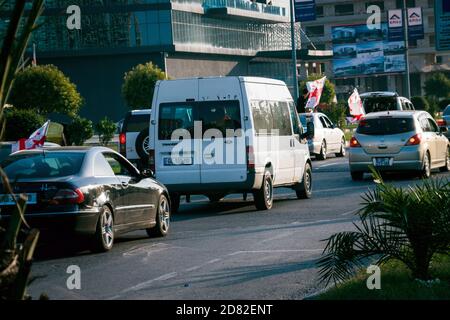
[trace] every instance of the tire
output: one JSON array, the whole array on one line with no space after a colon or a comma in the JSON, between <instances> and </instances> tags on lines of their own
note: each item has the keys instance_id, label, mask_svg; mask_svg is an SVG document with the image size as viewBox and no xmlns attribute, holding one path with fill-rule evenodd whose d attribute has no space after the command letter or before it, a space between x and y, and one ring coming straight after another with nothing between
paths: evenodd
<instances>
[{"instance_id":1,"label":"tire","mask_svg":"<svg viewBox=\"0 0 450 320\"><path fill-rule=\"evenodd\" d=\"M422 165L422 169L419 174L419 177L425 179L426 179L430 178L431 174L431 166L430 157L428 152L426 152L424 156L423 164Z\"/></svg>"},{"instance_id":2,"label":"tire","mask_svg":"<svg viewBox=\"0 0 450 320\"><path fill-rule=\"evenodd\" d=\"M172 193L170 194L170 198L171 212L173 213L177 213L179 209L180 203L180 195L176 193Z\"/></svg>"},{"instance_id":3,"label":"tire","mask_svg":"<svg viewBox=\"0 0 450 320\"><path fill-rule=\"evenodd\" d=\"M338 157L345 157L346 153L345 145L345 141L343 138L341 141L341 148L340 152L335 154L337 158Z\"/></svg>"},{"instance_id":4,"label":"tire","mask_svg":"<svg viewBox=\"0 0 450 320\"><path fill-rule=\"evenodd\" d=\"M298 199L308 199L312 197L312 171L311 166L308 162L305 166L305 168L302 182L298 184L295 191Z\"/></svg>"},{"instance_id":5,"label":"tire","mask_svg":"<svg viewBox=\"0 0 450 320\"><path fill-rule=\"evenodd\" d=\"M254 194L255 207L256 205L257 210L268 210L272 208L273 202L273 182L271 174L267 169L264 173L264 175L262 185L260 189L255 191L254 190L253 196Z\"/></svg>"},{"instance_id":6,"label":"tire","mask_svg":"<svg viewBox=\"0 0 450 320\"><path fill-rule=\"evenodd\" d=\"M156 220L156 224L154 227L146 229L146 231L149 237L163 237L167 235L169 231L170 227L170 222L171 214L170 203L166 195L162 194L159 199L158 204L157 211L155 219Z\"/></svg>"},{"instance_id":7,"label":"tire","mask_svg":"<svg viewBox=\"0 0 450 320\"><path fill-rule=\"evenodd\" d=\"M319 160L326 160L327 156L327 152L325 139L322 143L321 147L320 152L319 154L316 154L316 159Z\"/></svg>"},{"instance_id":8,"label":"tire","mask_svg":"<svg viewBox=\"0 0 450 320\"><path fill-rule=\"evenodd\" d=\"M96 233L95 233L92 245L92 252L106 252L112 249L114 242L114 218L111 210L108 206L104 206L98 220L97 224Z\"/></svg>"},{"instance_id":9,"label":"tire","mask_svg":"<svg viewBox=\"0 0 450 320\"><path fill-rule=\"evenodd\" d=\"M135 144L135 149L140 158L144 161L148 159L149 155L149 128L146 128L141 131L137 137Z\"/></svg>"},{"instance_id":10,"label":"tire","mask_svg":"<svg viewBox=\"0 0 450 320\"><path fill-rule=\"evenodd\" d=\"M351 171L350 174L351 172L351 177L353 181L359 181L363 180L364 173L359 171Z\"/></svg>"},{"instance_id":11,"label":"tire","mask_svg":"<svg viewBox=\"0 0 450 320\"><path fill-rule=\"evenodd\" d=\"M447 151L446 158L446 162L445 166L444 166L440 168L440 172L446 172L450 171L450 147Z\"/></svg>"},{"instance_id":12,"label":"tire","mask_svg":"<svg viewBox=\"0 0 450 320\"><path fill-rule=\"evenodd\" d=\"M223 198L227 195L222 193L219 193L215 194L211 194L207 195L207 196L211 203L216 203L223 199Z\"/></svg>"}]
</instances>

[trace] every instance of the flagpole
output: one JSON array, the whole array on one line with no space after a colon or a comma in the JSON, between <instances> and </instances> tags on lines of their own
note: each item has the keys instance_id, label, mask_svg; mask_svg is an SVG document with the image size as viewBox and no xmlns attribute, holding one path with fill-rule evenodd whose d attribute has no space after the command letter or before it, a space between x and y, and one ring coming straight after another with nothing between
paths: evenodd
<instances>
[{"instance_id":1,"label":"flagpole","mask_svg":"<svg viewBox=\"0 0 450 320\"><path fill-rule=\"evenodd\" d=\"M297 56L296 52L295 35L295 22L294 1L296 0L290 0L290 13L291 35L291 40L292 56L292 60L293 82L293 89L294 93L293 98L294 98L294 102L296 105L299 95L298 77L297 72Z\"/></svg>"},{"instance_id":2,"label":"flagpole","mask_svg":"<svg viewBox=\"0 0 450 320\"><path fill-rule=\"evenodd\" d=\"M406 67L405 72L406 92L406 96L409 100L411 98L410 79L409 57L409 52L408 29L408 17L406 4L406 0L403 0L403 11L402 9L403 18L405 45L405 59Z\"/></svg>"}]
</instances>

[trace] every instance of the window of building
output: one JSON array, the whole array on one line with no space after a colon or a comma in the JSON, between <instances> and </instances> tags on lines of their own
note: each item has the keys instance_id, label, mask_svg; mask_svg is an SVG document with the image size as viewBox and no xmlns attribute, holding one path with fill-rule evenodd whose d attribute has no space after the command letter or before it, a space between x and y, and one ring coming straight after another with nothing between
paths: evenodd
<instances>
[{"instance_id":1,"label":"window of building","mask_svg":"<svg viewBox=\"0 0 450 320\"><path fill-rule=\"evenodd\" d=\"M369 6L374 5L378 6L381 10L382 11L384 11L384 1L371 1L366 3L366 11Z\"/></svg>"},{"instance_id":2,"label":"window of building","mask_svg":"<svg viewBox=\"0 0 450 320\"><path fill-rule=\"evenodd\" d=\"M320 17L319 18L324 16L324 7L322 6L316 6L316 17Z\"/></svg>"},{"instance_id":3,"label":"window of building","mask_svg":"<svg viewBox=\"0 0 450 320\"><path fill-rule=\"evenodd\" d=\"M442 64L443 62L443 57L441 56L436 56L436 63L438 64Z\"/></svg>"},{"instance_id":4,"label":"window of building","mask_svg":"<svg viewBox=\"0 0 450 320\"><path fill-rule=\"evenodd\" d=\"M305 33L310 37L320 37L324 36L324 26L322 25L320 26L306 26L305 29Z\"/></svg>"},{"instance_id":5,"label":"window of building","mask_svg":"<svg viewBox=\"0 0 450 320\"><path fill-rule=\"evenodd\" d=\"M436 46L435 45L435 35L433 34L431 35L429 35L429 45L432 47Z\"/></svg>"},{"instance_id":6,"label":"window of building","mask_svg":"<svg viewBox=\"0 0 450 320\"><path fill-rule=\"evenodd\" d=\"M340 5L335 5L335 14L336 16L349 15L353 15L354 13L354 5L352 4L338 4Z\"/></svg>"},{"instance_id":7,"label":"window of building","mask_svg":"<svg viewBox=\"0 0 450 320\"><path fill-rule=\"evenodd\" d=\"M416 7L416 5L415 0L406 0L406 4L407 8L411 8ZM403 0L396 0L396 6L398 9L403 8Z\"/></svg>"}]
</instances>

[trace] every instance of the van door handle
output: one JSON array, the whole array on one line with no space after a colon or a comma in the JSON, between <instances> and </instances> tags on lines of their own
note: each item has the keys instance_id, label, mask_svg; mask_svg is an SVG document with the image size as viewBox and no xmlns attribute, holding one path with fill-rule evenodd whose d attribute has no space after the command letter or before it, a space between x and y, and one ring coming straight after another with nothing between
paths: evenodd
<instances>
[{"instance_id":1,"label":"van door handle","mask_svg":"<svg viewBox=\"0 0 450 320\"><path fill-rule=\"evenodd\" d=\"M224 143L227 144L231 144L234 142L231 140L224 140Z\"/></svg>"}]
</instances>

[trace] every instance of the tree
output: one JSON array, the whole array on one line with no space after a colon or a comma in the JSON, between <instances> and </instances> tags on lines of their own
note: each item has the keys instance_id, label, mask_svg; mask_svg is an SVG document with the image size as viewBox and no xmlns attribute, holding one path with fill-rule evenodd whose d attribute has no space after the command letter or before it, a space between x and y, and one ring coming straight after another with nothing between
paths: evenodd
<instances>
[{"instance_id":1,"label":"tree","mask_svg":"<svg viewBox=\"0 0 450 320\"><path fill-rule=\"evenodd\" d=\"M79 117L75 117L72 123L67 126L65 131L66 133L65 137L66 137L68 146L73 144L78 146L83 145L85 141L91 138L94 134L93 124L92 121L85 118Z\"/></svg>"},{"instance_id":2,"label":"tree","mask_svg":"<svg viewBox=\"0 0 450 320\"><path fill-rule=\"evenodd\" d=\"M8 102L18 109L32 109L44 116L53 112L66 114L73 117L77 114L83 103L83 99L77 90L75 85L56 67L52 65L43 65L39 66L31 66L18 73L13 86Z\"/></svg>"},{"instance_id":3,"label":"tree","mask_svg":"<svg viewBox=\"0 0 450 320\"><path fill-rule=\"evenodd\" d=\"M419 96L415 96L411 98L411 102L412 102L416 110L421 110L428 111L429 109L429 104L427 100L423 97Z\"/></svg>"},{"instance_id":4,"label":"tree","mask_svg":"<svg viewBox=\"0 0 450 320\"><path fill-rule=\"evenodd\" d=\"M25 110L10 108L4 114L5 118L5 122L4 141L16 141L22 138L28 138L32 133L43 125L45 121L43 117L32 110Z\"/></svg>"},{"instance_id":5,"label":"tree","mask_svg":"<svg viewBox=\"0 0 450 320\"><path fill-rule=\"evenodd\" d=\"M327 79L326 79L324 87L320 101L320 103L330 104L333 103L336 94L335 93L335 87L333 83ZM313 74L309 75L306 81L304 80L300 82L299 90L300 90L299 94L301 94L304 88L306 88L306 82L316 80L321 78L325 75L316 74Z\"/></svg>"},{"instance_id":6,"label":"tree","mask_svg":"<svg viewBox=\"0 0 450 320\"><path fill-rule=\"evenodd\" d=\"M100 142L103 146L107 146L114 136L114 134L117 130L116 125L113 121L106 117L105 117L97 123L96 128L98 135L99 133L99 138Z\"/></svg>"},{"instance_id":7,"label":"tree","mask_svg":"<svg viewBox=\"0 0 450 320\"><path fill-rule=\"evenodd\" d=\"M445 74L441 73L435 73L427 80L426 80L424 88L427 97L432 97L436 99L445 98L450 98L450 80Z\"/></svg>"},{"instance_id":8,"label":"tree","mask_svg":"<svg viewBox=\"0 0 450 320\"><path fill-rule=\"evenodd\" d=\"M320 111L327 115L332 122L336 125L342 128L345 124L345 120L348 107L347 102L340 100L337 104L335 103L330 104L327 108L323 109Z\"/></svg>"},{"instance_id":9,"label":"tree","mask_svg":"<svg viewBox=\"0 0 450 320\"><path fill-rule=\"evenodd\" d=\"M142 109L151 108L151 105L153 97L154 88L158 80L166 79L166 75L162 70L149 61L148 63L138 65L124 75L124 82L122 88L122 94L128 107L134 109Z\"/></svg>"}]
</instances>

